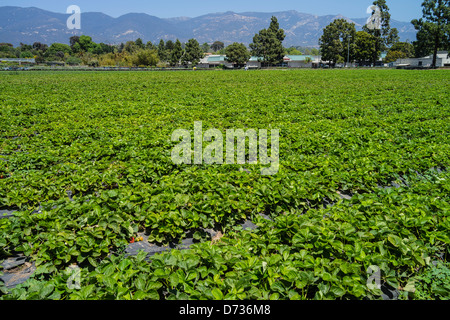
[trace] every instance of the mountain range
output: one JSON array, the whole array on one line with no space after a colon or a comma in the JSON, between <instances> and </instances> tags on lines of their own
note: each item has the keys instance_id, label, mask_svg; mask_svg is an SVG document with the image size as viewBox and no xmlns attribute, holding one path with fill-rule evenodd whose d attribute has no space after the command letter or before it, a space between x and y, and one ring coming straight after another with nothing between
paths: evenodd
<instances>
[{"instance_id":1,"label":"mountain range","mask_svg":"<svg viewBox=\"0 0 450 320\"><path fill-rule=\"evenodd\" d=\"M285 47L294 46L317 47L323 28L337 18L343 18L354 23L359 31L366 22L367 18L348 18L341 15L330 15L320 16L298 12L294 10L268 13L254 12L237 13L233 12L212 13L192 18L185 17L167 18L160 18L142 13L129 13L116 18L97 12L87 12L81 14L81 30L68 30L66 21L71 14L56 13L33 7L26 8L9 6L0 7L0 42L11 43L16 46L22 43L31 44L35 42L50 44L56 42L68 44L71 36L85 34L91 36L94 42L112 44L116 44L140 38L145 42L150 41L154 42L178 39L183 42L195 37L200 43L222 41L227 45L233 42L251 43L254 35L260 30L269 26L271 17L276 16L281 28L285 29L286 39L283 43ZM414 41L416 37L416 31L411 23L391 20L391 27L397 27L402 41Z\"/></svg>"}]
</instances>

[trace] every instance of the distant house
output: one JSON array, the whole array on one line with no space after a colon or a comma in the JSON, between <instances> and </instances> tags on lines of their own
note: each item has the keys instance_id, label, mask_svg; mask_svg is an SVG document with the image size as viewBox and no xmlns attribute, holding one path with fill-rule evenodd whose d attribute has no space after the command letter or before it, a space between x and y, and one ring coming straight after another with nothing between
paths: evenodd
<instances>
[{"instance_id":1,"label":"distant house","mask_svg":"<svg viewBox=\"0 0 450 320\"><path fill-rule=\"evenodd\" d=\"M321 61L321 57L319 56L305 55L288 55L284 57L284 62L288 68L307 68L318 67Z\"/></svg>"},{"instance_id":2,"label":"distant house","mask_svg":"<svg viewBox=\"0 0 450 320\"><path fill-rule=\"evenodd\" d=\"M198 68L209 68L208 59L209 55L204 56L202 59L201 58L198 64L197 65Z\"/></svg>"},{"instance_id":3,"label":"distant house","mask_svg":"<svg viewBox=\"0 0 450 320\"><path fill-rule=\"evenodd\" d=\"M305 55L288 55L284 57L283 62L279 66L291 68L316 68L321 66L326 63L321 60L321 56ZM197 66L199 68L213 68L220 65L224 65L226 69L227 68L233 69L233 64L226 61L226 55L206 55L200 62ZM262 57L251 56L249 60L245 65L250 69L254 69L261 68L262 64Z\"/></svg>"},{"instance_id":4,"label":"distant house","mask_svg":"<svg viewBox=\"0 0 450 320\"><path fill-rule=\"evenodd\" d=\"M203 58L202 58L197 66L199 68L214 68L218 66L223 65L227 68L233 68L233 64L225 60L226 56L224 55L207 55Z\"/></svg>"},{"instance_id":5,"label":"distant house","mask_svg":"<svg viewBox=\"0 0 450 320\"><path fill-rule=\"evenodd\" d=\"M288 55L283 58L283 62L280 66L291 68L313 68L318 67L321 63L321 56L303 55ZM252 56L247 64L249 68L261 68L261 62L257 60L261 60L263 59L258 57Z\"/></svg>"},{"instance_id":6,"label":"distant house","mask_svg":"<svg viewBox=\"0 0 450 320\"><path fill-rule=\"evenodd\" d=\"M420 58L415 58L399 59L391 64L391 66L396 67L418 67L416 68L425 67L431 67L433 59L433 55ZM450 59L448 51L439 51L437 55L436 62L436 66L439 67L450 66Z\"/></svg>"},{"instance_id":7,"label":"distant house","mask_svg":"<svg viewBox=\"0 0 450 320\"><path fill-rule=\"evenodd\" d=\"M263 59L255 56L251 56L248 62L247 63L247 67L251 69L261 68L261 62L259 60Z\"/></svg>"}]
</instances>

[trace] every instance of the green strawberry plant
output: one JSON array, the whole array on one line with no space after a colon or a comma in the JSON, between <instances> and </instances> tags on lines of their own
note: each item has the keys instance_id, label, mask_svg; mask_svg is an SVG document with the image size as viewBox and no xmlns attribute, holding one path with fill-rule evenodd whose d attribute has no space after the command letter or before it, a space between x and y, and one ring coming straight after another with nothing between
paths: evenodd
<instances>
[{"instance_id":1,"label":"green strawberry plant","mask_svg":"<svg viewBox=\"0 0 450 320\"><path fill-rule=\"evenodd\" d=\"M32 278L0 298L9 299L381 299L381 291L367 286L369 266L380 267L382 284L401 291L400 299L444 296L445 285L421 288L423 294L410 295L414 279L441 278L429 269L437 259L448 262L450 236L448 167L450 151L448 136L449 107L435 102L448 100L447 75L443 69L432 72L389 70L337 70L333 73L305 70L286 72L274 70L261 73L113 73L31 73L17 78L2 73L0 147L0 209L17 211L12 218L0 220L0 261L17 253L29 256L38 267ZM280 129L280 170L276 176L260 176L260 165L175 165L171 159L171 135L175 129L193 130L194 121L203 121L203 128L215 128L224 133L228 129ZM151 244L166 245L193 236L197 243L189 250L165 252L147 259L146 254L125 258L121 252L139 232L145 232ZM81 267L82 278L81 289L68 288L68 266ZM213 244L204 229L220 230L226 236ZM238 225L249 219L258 225L257 231L242 230Z\"/></svg>"}]
</instances>

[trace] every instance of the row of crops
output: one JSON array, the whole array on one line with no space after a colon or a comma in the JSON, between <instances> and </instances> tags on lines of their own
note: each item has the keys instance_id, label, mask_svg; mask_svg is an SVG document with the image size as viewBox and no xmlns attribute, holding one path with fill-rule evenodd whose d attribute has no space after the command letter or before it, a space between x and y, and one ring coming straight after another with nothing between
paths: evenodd
<instances>
[{"instance_id":1,"label":"row of crops","mask_svg":"<svg viewBox=\"0 0 450 320\"><path fill-rule=\"evenodd\" d=\"M450 185L448 181L450 116L449 77L446 70L420 71L386 70L280 70L251 72L83 73L42 73L24 74L4 73L0 75L0 209L13 215L0 220L0 262L20 254L36 267L32 276L22 284L9 289L0 281L0 299L382 299L388 289L398 299L449 299ZM175 129L193 130L195 121L202 121L204 129L279 129L280 169L275 176L261 176L261 165L175 165L170 156L175 143L170 139ZM169 250L150 256L145 251L133 256L125 255L127 247L142 235L153 245L162 246L189 238L195 243L186 250ZM69 286L74 266L79 270L79 286ZM373 286L369 281L373 267L378 267L380 276ZM240 225L249 219L258 227L247 231ZM224 236L214 240L208 230L219 232Z\"/></svg>"}]
</instances>

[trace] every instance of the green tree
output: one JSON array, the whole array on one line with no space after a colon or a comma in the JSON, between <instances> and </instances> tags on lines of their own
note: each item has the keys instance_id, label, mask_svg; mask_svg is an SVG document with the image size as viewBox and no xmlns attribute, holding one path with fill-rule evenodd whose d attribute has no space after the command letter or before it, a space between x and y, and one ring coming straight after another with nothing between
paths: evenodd
<instances>
[{"instance_id":1,"label":"green tree","mask_svg":"<svg viewBox=\"0 0 450 320\"><path fill-rule=\"evenodd\" d=\"M211 45L211 49L215 52L217 52L225 48L224 43L220 41L216 41Z\"/></svg>"},{"instance_id":2,"label":"green tree","mask_svg":"<svg viewBox=\"0 0 450 320\"><path fill-rule=\"evenodd\" d=\"M17 57L16 52L16 50L12 44L8 43L0 43L0 57L5 58L15 58Z\"/></svg>"},{"instance_id":3,"label":"green tree","mask_svg":"<svg viewBox=\"0 0 450 320\"><path fill-rule=\"evenodd\" d=\"M24 44L25 43L20 43L20 45L19 49L21 52L28 51L32 50L33 49L32 45Z\"/></svg>"},{"instance_id":4,"label":"green tree","mask_svg":"<svg viewBox=\"0 0 450 320\"><path fill-rule=\"evenodd\" d=\"M181 59L184 53L181 42L177 39L170 54L169 62L171 66L176 66L176 65L181 63Z\"/></svg>"},{"instance_id":5,"label":"green tree","mask_svg":"<svg viewBox=\"0 0 450 320\"><path fill-rule=\"evenodd\" d=\"M93 42L91 37L86 35L82 35L82 37L81 35L78 42L77 42L79 45L79 51L77 52L92 52L96 46L97 45Z\"/></svg>"},{"instance_id":6,"label":"green tree","mask_svg":"<svg viewBox=\"0 0 450 320\"><path fill-rule=\"evenodd\" d=\"M124 43L119 43L121 44L117 46L118 52L121 53L124 51L124 47L125 47Z\"/></svg>"},{"instance_id":7,"label":"green tree","mask_svg":"<svg viewBox=\"0 0 450 320\"><path fill-rule=\"evenodd\" d=\"M135 41L135 45L140 49L144 49L145 47L145 46L142 39L140 38L139 38Z\"/></svg>"},{"instance_id":8,"label":"green tree","mask_svg":"<svg viewBox=\"0 0 450 320\"><path fill-rule=\"evenodd\" d=\"M32 58L35 56L30 52L32 51L23 51L22 53L21 51L20 58ZM64 54L63 55L64 57Z\"/></svg>"},{"instance_id":9,"label":"green tree","mask_svg":"<svg viewBox=\"0 0 450 320\"><path fill-rule=\"evenodd\" d=\"M74 45L79 42L80 37L78 36L71 36L69 42L70 40L70 45L73 51L74 48Z\"/></svg>"},{"instance_id":10,"label":"green tree","mask_svg":"<svg viewBox=\"0 0 450 320\"><path fill-rule=\"evenodd\" d=\"M156 50L158 49L156 45L155 45L150 41L149 40L145 46L145 49L152 50Z\"/></svg>"},{"instance_id":11,"label":"green tree","mask_svg":"<svg viewBox=\"0 0 450 320\"><path fill-rule=\"evenodd\" d=\"M141 49L138 50L138 51L131 56L131 61L134 66L156 66L156 65L159 61L157 50Z\"/></svg>"},{"instance_id":12,"label":"green tree","mask_svg":"<svg viewBox=\"0 0 450 320\"><path fill-rule=\"evenodd\" d=\"M372 62L375 64L378 59L381 52L385 51L394 44L399 41L398 30L390 27L390 23L391 17L387 3L386 5L386 0L375 0L373 3L374 6L378 8L380 17L380 23L379 28L369 28L367 25L363 26L363 30L376 38L376 50L374 50L374 55L372 58ZM376 13L375 9L372 14Z\"/></svg>"},{"instance_id":13,"label":"green tree","mask_svg":"<svg viewBox=\"0 0 450 320\"><path fill-rule=\"evenodd\" d=\"M33 49L41 52L42 53L46 53L44 52L48 49L48 45L46 44L44 44L40 42L34 42L32 48L33 46Z\"/></svg>"},{"instance_id":14,"label":"green tree","mask_svg":"<svg viewBox=\"0 0 450 320\"><path fill-rule=\"evenodd\" d=\"M389 50L384 60L385 63L388 63L396 61L398 59L402 59L414 57L414 46L411 44L407 42L398 42L392 46Z\"/></svg>"},{"instance_id":15,"label":"green tree","mask_svg":"<svg viewBox=\"0 0 450 320\"><path fill-rule=\"evenodd\" d=\"M124 46L124 51L128 52L128 53L132 54L138 51L139 49L139 48L135 43L134 41L127 41Z\"/></svg>"},{"instance_id":16,"label":"green tree","mask_svg":"<svg viewBox=\"0 0 450 320\"><path fill-rule=\"evenodd\" d=\"M201 48L204 53L210 52L208 51L211 49L210 45L206 42L202 44Z\"/></svg>"},{"instance_id":17,"label":"green tree","mask_svg":"<svg viewBox=\"0 0 450 320\"><path fill-rule=\"evenodd\" d=\"M323 29L323 34L319 40L319 44L322 55L322 60L326 61L330 61L334 64L338 62L343 62L349 60L353 60L355 49L355 41L356 31L355 24L349 22L344 19L336 19Z\"/></svg>"},{"instance_id":18,"label":"green tree","mask_svg":"<svg viewBox=\"0 0 450 320\"><path fill-rule=\"evenodd\" d=\"M98 43L100 44L95 44L92 49L91 48L92 53L99 55L103 54L112 53L114 52L114 47L110 45L108 45L104 43Z\"/></svg>"},{"instance_id":19,"label":"green tree","mask_svg":"<svg viewBox=\"0 0 450 320\"><path fill-rule=\"evenodd\" d=\"M316 48L312 48L311 50L310 48L310 54L313 55L320 55L320 50Z\"/></svg>"},{"instance_id":20,"label":"green tree","mask_svg":"<svg viewBox=\"0 0 450 320\"><path fill-rule=\"evenodd\" d=\"M285 48L285 50L286 54L291 55L302 55L302 52L295 47L291 47L289 48Z\"/></svg>"},{"instance_id":21,"label":"green tree","mask_svg":"<svg viewBox=\"0 0 450 320\"><path fill-rule=\"evenodd\" d=\"M277 64L282 62L284 57L285 52L284 48L282 44L285 38L284 30L279 28L279 24L277 18L274 16L272 16L270 25L268 29L264 29L260 30L258 34L253 37L253 41L250 45L252 55L257 56L260 61L265 65L270 64Z\"/></svg>"},{"instance_id":22,"label":"green tree","mask_svg":"<svg viewBox=\"0 0 450 320\"><path fill-rule=\"evenodd\" d=\"M165 43L163 39L161 39L157 47L157 50L159 58L162 61L167 61L167 59L168 57L166 48Z\"/></svg>"},{"instance_id":23,"label":"green tree","mask_svg":"<svg viewBox=\"0 0 450 320\"><path fill-rule=\"evenodd\" d=\"M414 47L411 43L407 42L397 42L397 43L393 45L390 49L390 51L399 51L405 53L405 54L408 58L410 57L414 57Z\"/></svg>"},{"instance_id":24,"label":"green tree","mask_svg":"<svg viewBox=\"0 0 450 320\"><path fill-rule=\"evenodd\" d=\"M241 43L234 42L234 43L226 47L225 52L226 56L226 60L231 63L239 65L243 65L247 63L249 61L250 57L250 53L245 45Z\"/></svg>"},{"instance_id":25,"label":"green tree","mask_svg":"<svg viewBox=\"0 0 450 320\"><path fill-rule=\"evenodd\" d=\"M197 40L195 39L189 39L185 46L185 52L182 58L182 64L187 66L190 62L192 65L197 65L204 55L204 54Z\"/></svg>"},{"instance_id":26,"label":"green tree","mask_svg":"<svg viewBox=\"0 0 450 320\"><path fill-rule=\"evenodd\" d=\"M72 54L72 50L70 46L66 44L58 43L54 43L53 42L46 52L47 55L54 55L58 52L69 53L67 54Z\"/></svg>"},{"instance_id":27,"label":"green tree","mask_svg":"<svg viewBox=\"0 0 450 320\"><path fill-rule=\"evenodd\" d=\"M389 63L397 61L399 59L404 59L408 58L407 54L404 52L396 50L389 50L389 51L384 59L384 60L385 63Z\"/></svg>"},{"instance_id":28,"label":"green tree","mask_svg":"<svg viewBox=\"0 0 450 320\"><path fill-rule=\"evenodd\" d=\"M269 31L273 33L275 36L280 42L281 43L283 42L286 36L284 30L280 28L277 18L274 16L272 16L271 21L269 28Z\"/></svg>"},{"instance_id":29,"label":"green tree","mask_svg":"<svg viewBox=\"0 0 450 320\"><path fill-rule=\"evenodd\" d=\"M450 49L450 0L426 0L422 3L423 15L419 20L415 19L411 21L417 31L417 39L414 43L416 56L423 56L433 53L433 59L432 66L436 67L437 52L440 50L446 50Z\"/></svg>"},{"instance_id":30,"label":"green tree","mask_svg":"<svg viewBox=\"0 0 450 320\"><path fill-rule=\"evenodd\" d=\"M37 55L35 59L35 61L37 64L41 64L41 63L45 62L45 58L41 55Z\"/></svg>"},{"instance_id":31,"label":"green tree","mask_svg":"<svg viewBox=\"0 0 450 320\"><path fill-rule=\"evenodd\" d=\"M376 37L364 31L360 31L356 33L355 41L354 54L353 56L355 60L361 64L369 62L373 62L373 56L375 55L379 56L380 52L376 52L377 48L376 43L378 42Z\"/></svg>"},{"instance_id":32,"label":"green tree","mask_svg":"<svg viewBox=\"0 0 450 320\"><path fill-rule=\"evenodd\" d=\"M166 43L166 52L167 50L169 54L175 47L175 43L172 40L168 40Z\"/></svg>"}]
</instances>

